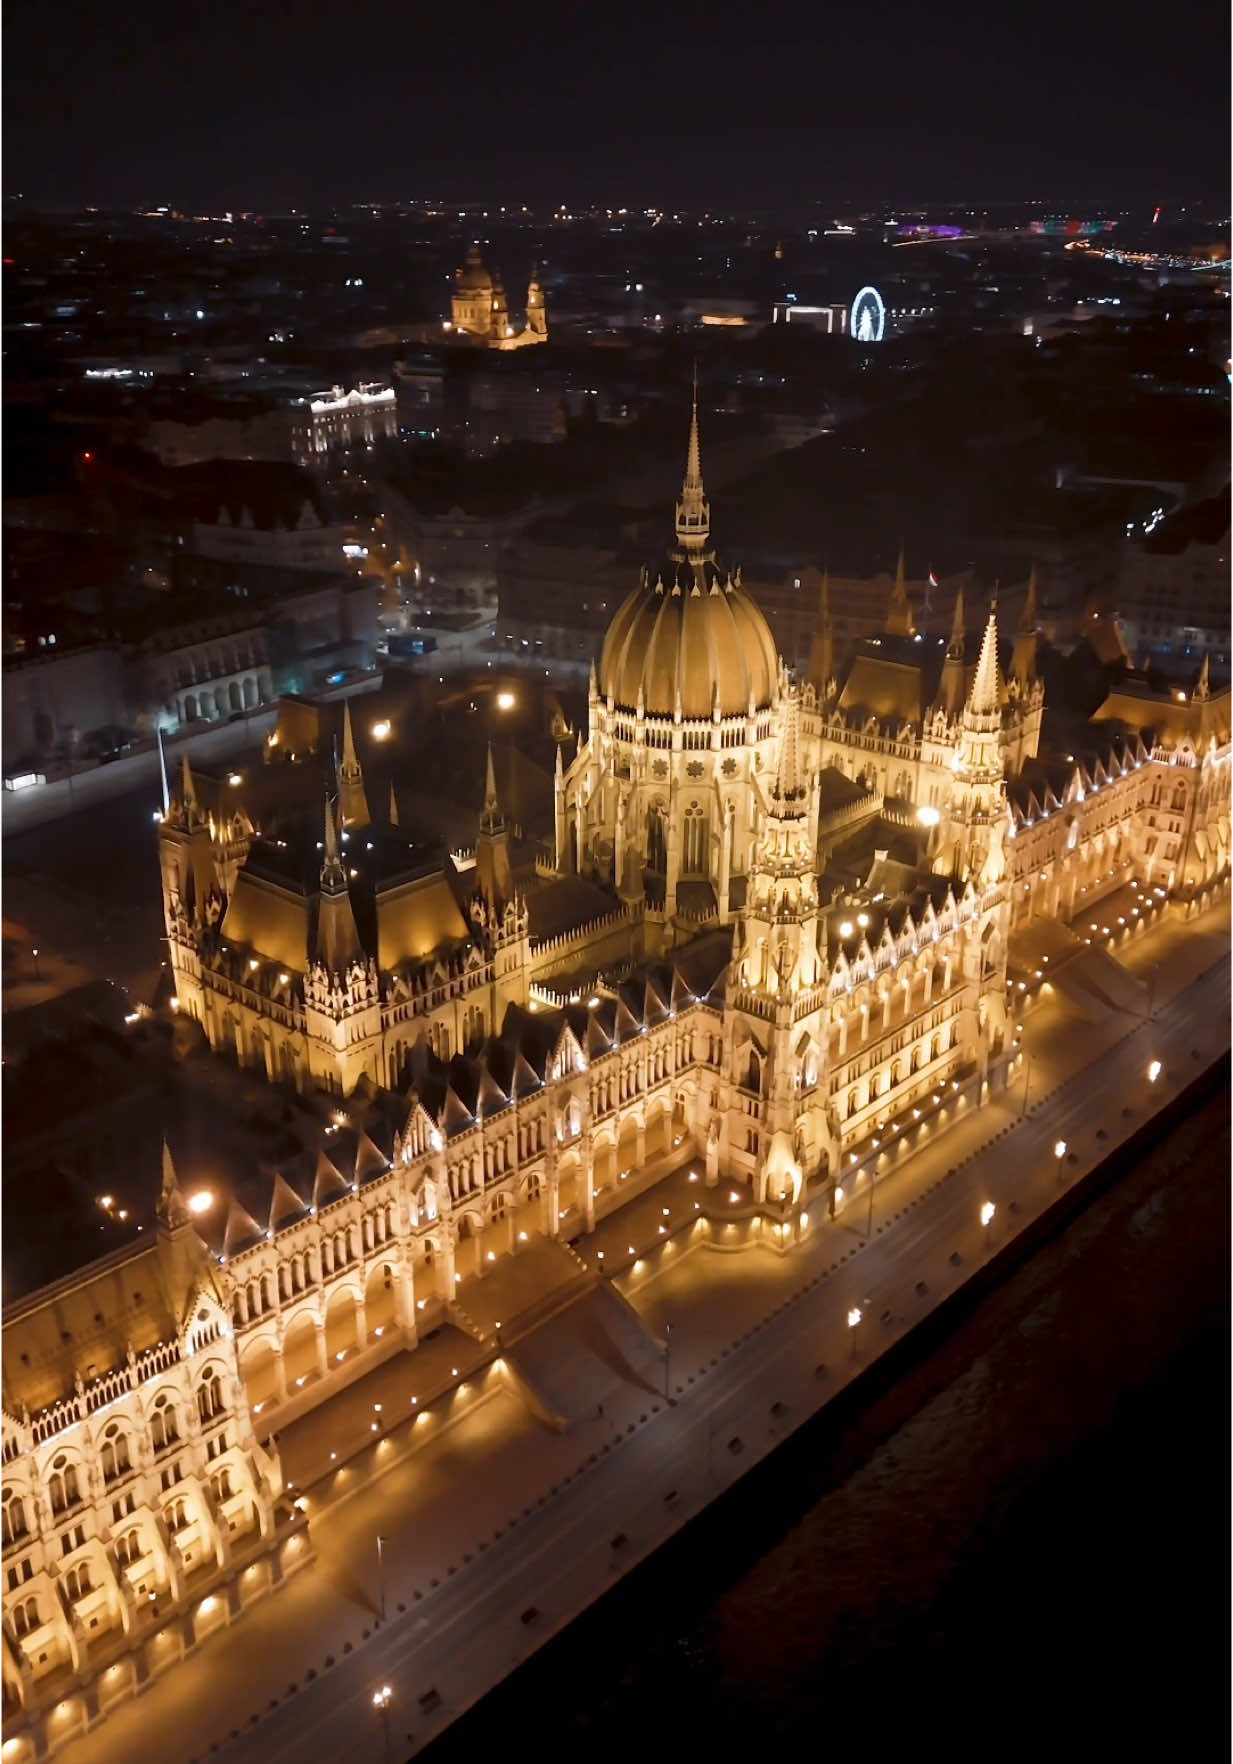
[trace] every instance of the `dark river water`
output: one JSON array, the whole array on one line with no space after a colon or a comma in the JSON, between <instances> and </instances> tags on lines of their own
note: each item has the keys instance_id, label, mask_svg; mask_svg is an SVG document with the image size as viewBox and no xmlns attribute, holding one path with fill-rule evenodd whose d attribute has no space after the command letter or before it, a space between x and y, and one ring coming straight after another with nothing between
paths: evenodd
<instances>
[{"instance_id":1,"label":"dark river water","mask_svg":"<svg viewBox=\"0 0 1233 1764\"><path fill-rule=\"evenodd\" d=\"M1157 1146L881 1390L813 1424L446 1734L429 1752L434 1764L501 1756L659 1759L705 1750L713 1760L753 1756L760 1745L859 1763L893 1757L1226 1758L1229 1754L1229 1354L1230 1144L1227 1088L1200 1104Z\"/></svg>"}]
</instances>

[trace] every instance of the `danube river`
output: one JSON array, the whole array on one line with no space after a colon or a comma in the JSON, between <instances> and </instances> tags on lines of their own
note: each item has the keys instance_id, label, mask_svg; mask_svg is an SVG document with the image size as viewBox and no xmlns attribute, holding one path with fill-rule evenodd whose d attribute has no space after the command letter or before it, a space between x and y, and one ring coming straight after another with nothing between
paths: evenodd
<instances>
[{"instance_id":1,"label":"danube river","mask_svg":"<svg viewBox=\"0 0 1233 1764\"><path fill-rule=\"evenodd\" d=\"M435 1764L498 1756L663 1758L704 1751L716 1761L746 1756L762 1742L813 1758L842 1745L844 1759L1047 1754L1051 1759L1226 1755L1229 1641L1229 1109L1227 1087L1202 1104L1120 1180L920 1352L907 1370L816 1420L428 1750Z\"/></svg>"}]
</instances>

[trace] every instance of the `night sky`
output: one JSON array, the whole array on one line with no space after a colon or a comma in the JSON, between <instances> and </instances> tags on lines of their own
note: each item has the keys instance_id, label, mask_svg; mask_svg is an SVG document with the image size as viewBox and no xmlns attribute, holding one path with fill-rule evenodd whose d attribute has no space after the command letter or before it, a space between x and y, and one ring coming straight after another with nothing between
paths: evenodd
<instances>
[{"instance_id":1,"label":"night sky","mask_svg":"<svg viewBox=\"0 0 1233 1764\"><path fill-rule=\"evenodd\" d=\"M6 9L5 193L34 202L280 208L387 199L638 204L763 208L796 204L1088 197L1130 201L1222 196L1228 177L1228 6L1218 0L1168 10L1106 0L868 3L642 5L639 0L561 7L516 0L500 8L461 4L431 8L406 0L347 0L339 5L222 0L187 7L156 0L11 0Z\"/></svg>"}]
</instances>

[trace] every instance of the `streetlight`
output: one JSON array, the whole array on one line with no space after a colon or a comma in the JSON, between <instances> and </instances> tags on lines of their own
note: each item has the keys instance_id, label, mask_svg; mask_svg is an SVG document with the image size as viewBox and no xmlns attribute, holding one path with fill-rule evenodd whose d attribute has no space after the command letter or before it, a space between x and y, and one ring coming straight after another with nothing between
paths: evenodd
<instances>
[{"instance_id":1,"label":"streetlight","mask_svg":"<svg viewBox=\"0 0 1233 1764\"><path fill-rule=\"evenodd\" d=\"M34 972L36 981L40 979L39 962L39 949L36 947L32 947L32 953L34 968Z\"/></svg>"},{"instance_id":2,"label":"streetlight","mask_svg":"<svg viewBox=\"0 0 1233 1764\"><path fill-rule=\"evenodd\" d=\"M1147 1070L1147 1077L1149 1082L1154 1083L1159 1079L1163 1070L1162 1061L1155 1059L1149 1063Z\"/></svg>"},{"instance_id":3,"label":"streetlight","mask_svg":"<svg viewBox=\"0 0 1233 1764\"><path fill-rule=\"evenodd\" d=\"M1068 1149L1067 1141L1059 1138L1055 1143L1053 1149L1054 1156L1059 1161L1065 1157Z\"/></svg>"},{"instance_id":4,"label":"streetlight","mask_svg":"<svg viewBox=\"0 0 1233 1764\"><path fill-rule=\"evenodd\" d=\"M382 1721L385 1764L390 1764L391 1750L388 1709L392 1696L391 1686L384 1685L372 1695L372 1703L379 1713Z\"/></svg>"},{"instance_id":5,"label":"streetlight","mask_svg":"<svg viewBox=\"0 0 1233 1764\"><path fill-rule=\"evenodd\" d=\"M503 690L496 695L496 705L499 711L508 711L513 709L516 703L515 695L511 691Z\"/></svg>"},{"instance_id":6,"label":"streetlight","mask_svg":"<svg viewBox=\"0 0 1233 1764\"><path fill-rule=\"evenodd\" d=\"M376 741L385 741L391 734L391 722L387 719L382 719L373 724L371 734Z\"/></svg>"},{"instance_id":7,"label":"streetlight","mask_svg":"<svg viewBox=\"0 0 1233 1764\"><path fill-rule=\"evenodd\" d=\"M383 1550L385 1538L379 1534L376 1539L379 1583L379 1612L380 1617L383 1623L386 1617L386 1601Z\"/></svg>"},{"instance_id":8,"label":"streetlight","mask_svg":"<svg viewBox=\"0 0 1233 1764\"><path fill-rule=\"evenodd\" d=\"M987 1201L980 1208L979 1218L984 1231L984 1240L986 1253L989 1247L989 1229L995 1216L996 1210L994 1203Z\"/></svg>"},{"instance_id":9,"label":"streetlight","mask_svg":"<svg viewBox=\"0 0 1233 1764\"><path fill-rule=\"evenodd\" d=\"M847 1313L847 1324L850 1329L854 1329L858 1327L862 1320L862 1312L859 1306L852 1306Z\"/></svg>"}]
</instances>

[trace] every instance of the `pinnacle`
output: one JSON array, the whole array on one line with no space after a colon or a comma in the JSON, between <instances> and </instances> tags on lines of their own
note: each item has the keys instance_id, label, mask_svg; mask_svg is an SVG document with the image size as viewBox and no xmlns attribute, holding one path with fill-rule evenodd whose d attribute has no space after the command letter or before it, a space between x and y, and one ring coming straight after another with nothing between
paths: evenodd
<instances>
[{"instance_id":1,"label":"pinnacle","mask_svg":"<svg viewBox=\"0 0 1233 1764\"><path fill-rule=\"evenodd\" d=\"M1001 712L1001 680L997 648L998 640L996 611L991 609L984 633L979 657L966 709L977 715L995 715Z\"/></svg>"}]
</instances>

